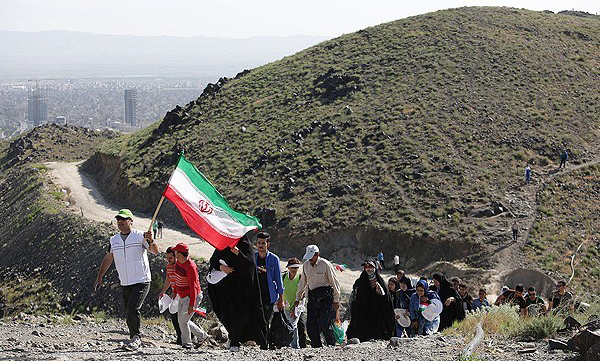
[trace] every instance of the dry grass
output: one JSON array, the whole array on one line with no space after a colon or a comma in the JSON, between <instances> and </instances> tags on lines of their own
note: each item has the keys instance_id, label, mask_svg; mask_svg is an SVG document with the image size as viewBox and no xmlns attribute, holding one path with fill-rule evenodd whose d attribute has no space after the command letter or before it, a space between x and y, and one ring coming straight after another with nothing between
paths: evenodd
<instances>
[{"instance_id":1,"label":"dry grass","mask_svg":"<svg viewBox=\"0 0 600 361\"><path fill-rule=\"evenodd\" d=\"M469 313L463 321L456 323L450 328L444 331L444 334L451 335L458 335L469 339L474 336L477 323L481 322L484 331L486 335L498 335L511 337L521 339L541 339L553 337L562 324L562 318L552 315L536 317L521 318L517 312L517 308L512 306L504 305L498 307L492 307L486 310Z\"/></svg>"}]
</instances>

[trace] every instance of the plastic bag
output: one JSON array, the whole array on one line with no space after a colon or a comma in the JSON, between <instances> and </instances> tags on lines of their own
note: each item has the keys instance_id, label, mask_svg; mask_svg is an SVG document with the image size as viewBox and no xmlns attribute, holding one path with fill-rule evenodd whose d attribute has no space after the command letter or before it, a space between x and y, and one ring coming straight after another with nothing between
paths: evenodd
<instances>
[{"instance_id":1,"label":"plastic bag","mask_svg":"<svg viewBox=\"0 0 600 361\"><path fill-rule=\"evenodd\" d=\"M294 335L294 327L290 321L283 312L274 312L273 315L269 331L269 343L271 348L276 348L285 347L290 345Z\"/></svg>"},{"instance_id":2,"label":"plastic bag","mask_svg":"<svg viewBox=\"0 0 600 361\"><path fill-rule=\"evenodd\" d=\"M178 306L180 298L180 297L178 294L172 301L169 306L169 310L170 314L174 314L178 312Z\"/></svg>"},{"instance_id":3,"label":"plastic bag","mask_svg":"<svg viewBox=\"0 0 600 361\"><path fill-rule=\"evenodd\" d=\"M340 344L344 344L343 343L345 339L345 333L343 325L339 322L334 322L332 326L333 328L333 332L336 343Z\"/></svg>"},{"instance_id":4,"label":"plastic bag","mask_svg":"<svg viewBox=\"0 0 600 361\"><path fill-rule=\"evenodd\" d=\"M169 307L172 301L172 299L166 294L165 294L159 299L158 303L159 309L159 313L162 313L166 311Z\"/></svg>"}]
</instances>

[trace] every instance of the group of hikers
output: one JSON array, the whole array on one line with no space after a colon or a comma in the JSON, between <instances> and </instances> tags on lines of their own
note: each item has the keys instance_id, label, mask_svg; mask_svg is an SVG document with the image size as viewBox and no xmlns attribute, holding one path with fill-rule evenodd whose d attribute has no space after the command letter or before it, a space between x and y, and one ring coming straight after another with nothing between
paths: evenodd
<instances>
[{"instance_id":1,"label":"group of hikers","mask_svg":"<svg viewBox=\"0 0 600 361\"><path fill-rule=\"evenodd\" d=\"M558 170L566 168L566 164L569 157L569 153L568 153L567 149L563 149L560 154L560 163L558 169ZM531 183L533 171L529 163L527 163L524 172L524 176L525 184L528 184L527 185Z\"/></svg>"},{"instance_id":2,"label":"group of hikers","mask_svg":"<svg viewBox=\"0 0 600 361\"><path fill-rule=\"evenodd\" d=\"M281 273L280 258L270 251L271 237L267 232L258 232L254 245L248 236L243 236L236 246L214 251L206 278L208 282L208 292L214 312L228 333L228 348L236 352L243 343L253 341L263 349L288 346L293 348L316 347L335 344L340 341L336 334L342 327L340 311L340 285L334 266L321 256L317 245L307 245L302 262L296 258L288 258L285 272ZM491 307L485 289L480 289L477 298L471 297L467 290L467 285L458 279L448 280L444 274L435 272L430 279L422 276L415 284L399 267L399 256L394 257L394 270L396 275L385 282L379 271L385 267L382 251L373 259L363 263L363 270L353 286L349 301L349 323L345 334L348 339L356 338L362 341L431 334L440 331L465 318L467 312ZM159 253L152 233L133 229L133 213L127 209L121 209L116 216L119 232L110 239L110 247L101 264L94 287L101 285L103 277L114 261L120 281L130 339L123 347L134 351L142 346L140 328L140 309L149 290L151 279L147 253ZM180 243L166 250L166 277L159 299L170 289L171 298L178 300L176 309L172 311L171 319L177 334L176 343L187 349L201 346L209 334L191 320L203 297L197 266L190 258L188 245ZM555 309L560 305L572 304L573 297L566 289L566 283L560 281L548 306L537 295L534 287L529 287L525 298L523 285L504 290L496 300L496 305L506 303L518 306L522 315L527 316L531 305L540 305L542 314Z\"/></svg>"}]
</instances>

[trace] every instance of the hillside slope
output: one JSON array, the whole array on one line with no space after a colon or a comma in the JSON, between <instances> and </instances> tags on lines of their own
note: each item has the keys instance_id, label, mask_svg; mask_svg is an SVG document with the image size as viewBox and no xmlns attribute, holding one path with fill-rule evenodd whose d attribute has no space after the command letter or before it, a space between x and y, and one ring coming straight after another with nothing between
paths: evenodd
<instances>
[{"instance_id":1,"label":"hillside slope","mask_svg":"<svg viewBox=\"0 0 600 361\"><path fill-rule=\"evenodd\" d=\"M330 40L289 57L209 86L197 100L168 112L163 121L146 130L108 143L85 165L110 197L147 213L152 211L175 164L177 150L185 146L186 154L236 208L261 216L266 227L285 246L274 244L275 249L298 254L302 246L317 241L330 253L351 245L367 253L385 249L388 255L399 251L403 267L414 270L439 259L462 260L479 267L492 267L495 250L508 240L513 216L529 229L535 219L535 188L523 187L522 172L528 161L534 169L534 175L545 174L557 166L560 150L567 148L572 163L586 162L598 153L600 116L600 23L598 19L506 8L473 8L447 10L395 21ZM167 205L160 216L175 222L182 222L172 206ZM518 248L504 258L526 263Z\"/></svg>"},{"instance_id":2,"label":"hillside slope","mask_svg":"<svg viewBox=\"0 0 600 361\"><path fill-rule=\"evenodd\" d=\"M91 289L100 263L107 250L108 239L115 231L115 226L105 223L89 221L65 207L70 203L68 189L57 188L47 177L49 169L42 163L49 160L60 161L81 160L90 157L103 140L114 138L117 134L110 132L98 132L79 127L50 124L37 127L11 142L2 142L0 149L0 210L0 233L2 237L0 244L0 317L13 315L23 312L36 314L65 313L72 314L76 312L91 313L97 311L116 313L122 305L116 272L113 266L105 278L107 285L94 294ZM155 272L160 272L161 267L156 264L163 261L158 257L151 257ZM154 279L160 284L162 277L155 275ZM144 311L148 311L149 305L145 305Z\"/></svg>"}]
</instances>

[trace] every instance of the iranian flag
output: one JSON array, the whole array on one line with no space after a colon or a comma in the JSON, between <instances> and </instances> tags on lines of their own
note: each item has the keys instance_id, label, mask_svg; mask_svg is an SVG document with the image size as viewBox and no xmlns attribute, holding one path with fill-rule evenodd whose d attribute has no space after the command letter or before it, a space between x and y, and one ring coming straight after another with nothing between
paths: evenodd
<instances>
[{"instance_id":1,"label":"iranian flag","mask_svg":"<svg viewBox=\"0 0 600 361\"><path fill-rule=\"evenodd\" d=\"M249 231L261 228L258 218L233 210L226 200L194 165L181 154L176 168L171 177L163 196L175 204L188 226L202 238L219 250L235 246L241 237Z\"/></svg>"}]
</instances>

